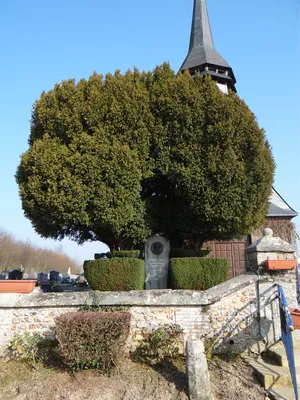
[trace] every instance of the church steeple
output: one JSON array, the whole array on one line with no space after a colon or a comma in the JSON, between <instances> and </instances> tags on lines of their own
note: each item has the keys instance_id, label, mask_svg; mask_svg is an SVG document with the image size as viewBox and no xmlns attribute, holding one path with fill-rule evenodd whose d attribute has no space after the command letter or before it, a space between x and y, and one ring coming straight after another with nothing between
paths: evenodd
<instances>
[{"instance_id":1,"label":"church steeple","mask_svg":"<svg viewBox=\"0 0 300 400\"><path fill-rule=\"evenodd\" d=\"M222 91L227 92L229 88L236 91L235 86L236 81L232 70L228 63L223 59L215 49L214 46L208 14L206 0L194 0L194 6L190 42L189 51L187 56L180 69L182 71L189 69L192 76L198 71L202 75L209 74L215 80Z\"/></svg>"}]
</instances>

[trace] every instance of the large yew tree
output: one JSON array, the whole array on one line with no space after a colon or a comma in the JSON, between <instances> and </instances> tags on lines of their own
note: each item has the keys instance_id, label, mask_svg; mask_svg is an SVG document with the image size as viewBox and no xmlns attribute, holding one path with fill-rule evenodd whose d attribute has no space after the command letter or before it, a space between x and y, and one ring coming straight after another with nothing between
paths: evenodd
<instances>
[{"instance_id":1,"label":"large yew tree","mask_svg":"<svg viewBox=\"0 0 300 400\"><path fill-rule=\"evenodd\" d=\"M160 233L169 237L174 246L181 246L185 243L198 248L206 240L239 238L262 224L267 210L274 171L274 160L263 130L258 126L255 116L236 94L224 95L210 78L192 77L187 73L176 75L166 63L151 72L128 71L124 76L119 71L105 76L94 74L88 79L77 83L73 80L63 81L36 101L33 108L28 151L23 154L16 175L24 212L40 235L46 238L60 239L68 237L80 243L89 240L97 240L105 243L111 248L132 248L140 244L152 233Z\"/></svg>"}]
</instances>

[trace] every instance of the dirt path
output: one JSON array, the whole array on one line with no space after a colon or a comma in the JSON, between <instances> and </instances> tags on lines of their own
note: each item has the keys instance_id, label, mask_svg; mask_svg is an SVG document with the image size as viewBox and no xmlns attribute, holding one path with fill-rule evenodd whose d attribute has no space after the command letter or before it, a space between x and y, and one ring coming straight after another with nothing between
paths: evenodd
<instances>
[{"instance_id":1,"label":"dirt path","mask_svg":"<svg viewBox=\"0 0 300 400\"><path fill-rule=\"evenodd\" d=\"M176 368L153 368L130 361L126 358L110 377L100 375L95 371L85 371L72 374L42 367L34 369L22 363L14 361L5 362L0 359L0 372L1 400L135 400L188 400L186 376L183 362ZM230 362L215 360L210 362L211 381L213 385L215 400L261 400L265 399L264 391L252 377L251 368L241 360L238 359Z\"/></svg>"},{"instance_id":2,"label":"dirt path","mask_svg":"<svg viewBox=\"0 0 300 400\"><path fill-rule=\"evenodd\" d=\"M225 361L217 358L209 361L210 376L215 398L215 400L255 400L268 399L266 392L253 376L252 368L240 358L236 358L235 360Z\"/></svg>"}]
</instances>

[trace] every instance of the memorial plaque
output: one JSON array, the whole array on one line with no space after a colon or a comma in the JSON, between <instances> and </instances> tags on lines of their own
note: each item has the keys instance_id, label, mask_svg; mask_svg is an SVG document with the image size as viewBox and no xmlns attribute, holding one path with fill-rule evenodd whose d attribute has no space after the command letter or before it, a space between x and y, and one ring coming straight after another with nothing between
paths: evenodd
<instances>
[{"instance_id":1,"label":"memorial plaque","mask_svg":"<svg viewBox=\"0 0 300 400\"><path fill-rule=\"evenodd\" d=\"M169 257L170 247L169 241L165 238L158 235L154 235L147 239L145 246L145 252L146 274L146 289L166 289L168 280Z\"/></svg>"}]
</instances>

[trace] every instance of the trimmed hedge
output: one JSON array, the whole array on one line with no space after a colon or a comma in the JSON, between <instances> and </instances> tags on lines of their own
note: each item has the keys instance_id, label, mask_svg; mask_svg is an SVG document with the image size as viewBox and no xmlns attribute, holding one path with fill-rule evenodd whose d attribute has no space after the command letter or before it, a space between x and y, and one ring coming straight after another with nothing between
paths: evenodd
<instances>
[{"instance_id":1,"label":"trimmed hedge","mask_svg":"<svg viewBox=\"0 0 300 400\"><path fill-rule=\"evenodd\" d=\"M144 289L145 275L145 264L143 260L130 258L114 258L110 259L102 259L86 261L84 263L84 270L85 276L90 286L93 290L108 291L119 291L142 290Z\"/></svg>"},{"instance_id":2,"label":"trimmed hedge","mask_svg":"<svg viewBox=\"0 0 300 400\"><path fill-rule=\"evenodd\" d=\"M112 257L115 258L134 258L134 259L138 258L140 254L140 250L123 250L119 251L113 251L112 253Z\"/></svg>"},{"instance_id":3,"label":"trimmed hedge","mask_svg":"<svg viewBox=\"0 0 300 400\"><path fill-rule=\"evenodd\" d=\"M125 343L129 333L131 315L127 312L75 312L63 314L55 319L56 325L56 334L59 345L59 351L65 364L73 370L96 368L103 372L109 372L111 368L115 366L121 354L121 350Z\"/></svg>"},{"instance_id":4,"label":"trimmed hedge","mask_svg":"<svg viewBox=\"0 0 300 400\"><path fill-rule=\"evenodd\" d=\"M200 257L204 257L209 254L209 250L199 250L197 251L193 249L192 249L172 248L170 251L170 258L175 258Z\"/></svg>"},{"instance_id":5,"label":"trimmed hedge","mask_svg":"<svg viewBox=\"0 0 300 400\"><path fill-rule=\"evenodd\" d=\"M169 287L172 289L195 290L205 290L223 282L229 279L229 261L226 259L200 258L174 258L170 260Z\"/></svg>"}]
</instances>

